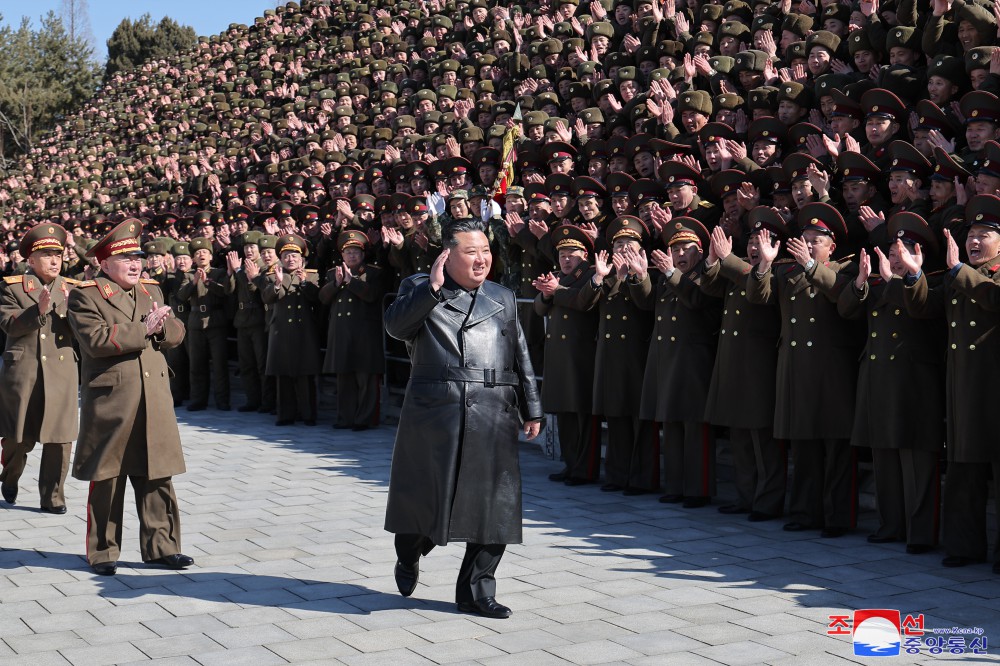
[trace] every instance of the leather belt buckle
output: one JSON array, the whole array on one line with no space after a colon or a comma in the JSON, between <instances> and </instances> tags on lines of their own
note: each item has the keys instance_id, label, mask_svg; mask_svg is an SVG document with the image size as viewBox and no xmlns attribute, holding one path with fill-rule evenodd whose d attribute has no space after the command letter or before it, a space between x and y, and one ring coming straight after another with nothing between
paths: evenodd
<instances>
[{"instance_id":1,"label":"leather belt buckle","mask_svg":"<svg viewBox=\"0 0 1000 666\"><path fill-rule=\"evenodd\" d=\"M488 388L496 387L496 370L492 368L488 368L483 370L484 374L484 386Z\"/></svg>"}]
</instances>

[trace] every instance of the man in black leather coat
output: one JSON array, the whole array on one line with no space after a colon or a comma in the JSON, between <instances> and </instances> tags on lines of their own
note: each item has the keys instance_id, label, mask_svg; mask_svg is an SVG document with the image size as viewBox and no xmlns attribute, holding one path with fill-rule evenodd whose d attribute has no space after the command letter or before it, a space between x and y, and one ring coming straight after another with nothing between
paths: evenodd
<instances>
[{"instance_id":1,"label":"man in black leather coat","mask_svg":"<svg viewBox=\"0 0 1000 666\"><path fill-rule=\"evenodd\" d=\"M384 319L388 334L406 343L413 369L400 416L392 463L385 529L396 534L396 583L402 595L409 596L417 586L419 558L436 546L455 541L468 543L455 590L459 611L497 618L509 617L511 610L495 601L495 572L507 544L522 542L521 489L518 455L518 427L532 440L538 434L543 414L524 336L519 323L513 291L487 280L492 261L483 223L464 219L443 229L444 250L432 266L430 275L418 274L404 280Z\"/></svg>"}]
</instances>

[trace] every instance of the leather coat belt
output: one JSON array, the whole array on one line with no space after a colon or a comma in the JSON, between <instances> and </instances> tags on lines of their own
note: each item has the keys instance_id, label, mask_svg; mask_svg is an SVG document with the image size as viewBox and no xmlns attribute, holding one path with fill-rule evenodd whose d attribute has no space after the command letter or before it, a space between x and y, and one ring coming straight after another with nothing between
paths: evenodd
<instances>
[{"instance_id":1,"label":"leather coat belt","mask_svg":"<svg viewBox=\"0 0 1000 666\"><path fill-rule=\"evenodd\" d=\"M483 383L486 387L490 387L503 385L516 386L520 385L520 378L516 373L508 371L498 371L492 368L469 368L445 366L417 365L412 368L410 379L425 380L452 381Z\"/></svg>"}]
</instances>

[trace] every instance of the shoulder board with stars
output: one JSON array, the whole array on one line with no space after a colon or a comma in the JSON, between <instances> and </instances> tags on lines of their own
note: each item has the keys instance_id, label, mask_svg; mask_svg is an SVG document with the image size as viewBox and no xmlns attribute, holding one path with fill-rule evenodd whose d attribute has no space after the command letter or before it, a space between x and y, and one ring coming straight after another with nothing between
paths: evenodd
<instances>
[{"instance_id":1,"label":"shoulder board with stars","mask_svg":"<svg viewBox=\"0 0 1000 666\"><path fill-rule=\"evenodd\" d=\"M96 281L92 280L87 281L78 282L77 287L82 288L89 287L93 287L97 286Z\"/></svg>"},{"instance_id":2,"label":"shoulder board with stars","mask_svg":"<svg viewBox=\"0 0 1000 666\"><path fill-rule=\"evenodd\" d=\"M318 270L316 269L306 269L306 272L309 273L318 273Z\"/></svg>"},{"instance_id":3,"label":"shoulder board with stars","mask_svg":"<svg viewBox=\"0 0 1000 666\"><path fill-rule=\"evenodd\" d=\"M80 285L81 281L74 279L66 277L65 278L64 276L63 281L68 284L75 287Z\"/></svg>"},{"instance_id":4,"label":"shoulder board with stars","mask_svg":"<svg viewBox=\"0 0 1000 666\"><path fill-rule=\"evenodd\" d=\"M151 279L147 279L143 278L144 279L140 279L140 283L143 284L154 285L158 286L160 285L159 281Z\"/></svg>"},{"instance_id":5,"label":"shoulder board with stars","mask_svg":"<svg viewBox=\"0 0 1000 666\"><path fill-rule=\"evenodd\" d=\"M14 284L22 282L22 276L18 275L8 276L4 277L4 282L8 284Z\"/></svg>"}]
</instances>

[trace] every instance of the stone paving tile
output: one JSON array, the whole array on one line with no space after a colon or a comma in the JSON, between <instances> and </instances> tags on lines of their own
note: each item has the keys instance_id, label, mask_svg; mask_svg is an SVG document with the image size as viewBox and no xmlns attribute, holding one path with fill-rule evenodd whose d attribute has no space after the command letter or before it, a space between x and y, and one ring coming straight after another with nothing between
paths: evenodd
<instances>
[{"instance_id":1,"label":"stone paving tile","mask_svg":"<svg viewBox=\"0 0 1000 666\"><path fill-rule=\"evenodd\" d=\"M117 643L97 646L64 649L60 651L66 659L75 666L103 666L139 660L145 655L130 643Z\"/></svg>"},{"instance_id":2,"label":"stone paving tile","mask_svg":"<svg viewBox=\"0 0 1000 666\"><path fill-rule=\"evenodd\" d=\"M924 613L929 626L980 626L1000 646L1000 582L987 564L954 570L940 568L941 552L907 557L899 544L875 547L863 541L872 528L873 512L862 513L863 526L843 539L823 540L815 533L783 533L780 520L753 524L734 516L662 505L653 496L626 498L587 486L572 488L548 482L545 476L559 467L533 446L522 446L526 543L510 547L498 572L498 598L516 611L503 622L455 613L454 581L463 552L461 545L438 549L421 563L421 586L406 600L394 590L392 537L382 529L393 429L346 434L326 428L281 430L263 416L180 412L189 472L174 480L184 516L184 548L199 564L180 574L140 563L134 509L127 506L121 567L115 579L95 577L80 555L86 486L72 482L66 490L71 513L58 518L22 508L0 512L0 664L141 663L180 665L313 663L355 666L448 663L530 666L553 664L836 664L856 663L849 640L825 635L828 615L877 606ZM31 459L25 479L37 470L37 459ZM937 666L948 660L925 659Z\"/></svg>"}]
</instances>

